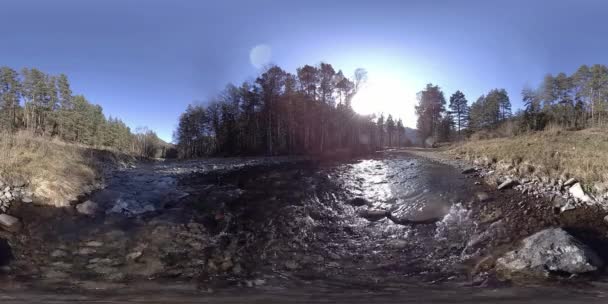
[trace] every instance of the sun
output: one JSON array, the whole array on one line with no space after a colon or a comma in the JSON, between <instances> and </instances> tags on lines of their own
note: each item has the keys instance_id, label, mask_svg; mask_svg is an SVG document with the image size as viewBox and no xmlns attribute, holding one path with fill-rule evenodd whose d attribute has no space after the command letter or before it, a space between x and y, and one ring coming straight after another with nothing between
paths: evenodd
<instances>
[{"instance_id":1,"label":"sun","mask_svg":"<svg viewBox=\"0 0 608 304\"><path fill-rule=\"evenodd\" d=\"M405 126L411 127L415 126L415 119L416 119L414 107L416 102L416 93L407 85L397 79L387 77L383 78L370 79L360 90L353 99L352 104L354 110L358 113L364 115L376 114L377 116L382 113L387 117L390 113L396 120L401 118Z\"/></svg>"}]
</instances>

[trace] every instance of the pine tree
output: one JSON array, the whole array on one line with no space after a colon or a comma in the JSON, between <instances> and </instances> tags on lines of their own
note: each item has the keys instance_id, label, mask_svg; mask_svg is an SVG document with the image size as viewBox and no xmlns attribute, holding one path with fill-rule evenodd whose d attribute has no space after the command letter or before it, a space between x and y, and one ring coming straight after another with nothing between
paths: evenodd
<instances>
[{"instance_id":1,"label":"pine tree","mask_svg":"<svg viewBox=\"0 0 608 304\"><path fill-rule=\"evenodd\" d=\"M461 134L461 130L468 126L469 116L469 109L468 102L464 94L460 91L456 91L450 98L450 102L449 107L453 116L455 123L456 128L459 137Z\"/></svg>"},{"instance_id":2,"label":"pine tree","mask_svg":"<svg viewBox=\"0 0 608 304\"><path fill-rule=\"evenodd\" d=\"M19 127L18 118L18 112L20 111L20 107L19 103L21 95L21 85L19 81L17 72L11 68L5 67L0 67L0 129L11 131L15 131Z\"/></svg>"},{"instance_id":3,"label":"pine tree","mask_svg":"<svg viewBox=\"0 0 608 304\"><path fill-rule=\"evenodd\" d=\"M378 117L377 122L377 127L379 135L379 146L382 147L384 146L384 141L385 125L385 121L383 113Z\"/></svg>"},{"instance_id":4,"label":"pine tree","mask_svg":"<svg viewBox=\"0 0 608 304\"><path fill-rule=\"evenodd\" d=\"M427 84L426 88L422 91L418 93L418 104L415 108L416 113L418 116L417 127L420 137L424 142L427 138L432 137L437 138L442 116L445 111L445 104L446 102L443 93L439 87L431 84Z\"/></svg>"},{"instance_id":5,"label":"pine tree","mask_svg":"<svg viewBox=\"0 0 608 304\"><path fill-rule=\"evenodd\" d=\"M388 144L390 148L392 145L392 137L393 133L395 130L395 123L391 114L389 114L387 118L386 124L386 128L388 136L389 143Z\"/></svg>"},{"instance_id":6,"label":"pine tree","mask_svg":"<svg viewBox=\"0 0 608 304\"><path fill-rule=\"evenodd\" d=\"M401 119L401 117L397 122L396 126L397 134L397 146L400 147L402 146L402 136L404 136L405 128Z\"/></svg>"},{"instance_id":7,"label":"pine tree","mask_svg":"<svg viewBox=\"0 0 608 304\"><path fill-rule=\"evenodd\" d=\"M73 111L74 106L72 100L73 96L67 76L63 74L60 74L57 79L57 86L59 106L58 113L57 113L59 129L59 133L62 138L68 140L74 140L75 134L74 130L75 126Z\"/></svg>"}]
</instances>

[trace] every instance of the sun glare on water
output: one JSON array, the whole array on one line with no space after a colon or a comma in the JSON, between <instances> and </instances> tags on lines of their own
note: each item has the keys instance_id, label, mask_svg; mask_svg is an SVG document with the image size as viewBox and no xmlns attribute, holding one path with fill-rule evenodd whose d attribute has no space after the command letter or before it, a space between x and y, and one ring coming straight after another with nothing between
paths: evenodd
<instances>
[{"instance_id":1,"label":"sun glare on water","mask_svg":"<svg viewBox=\"0 0 608 304\"><path fill-rule=\"evenodd\" d=\"M398 80L390 79L370 79L352 100L352 105L354 110L358 113L364 115L376 114L377 117L383 112L385 117L390 114L396 119L401 118L405 126L414 127L416 118L414 108L416 101L416 94L414 90Z\"/></svg>"}]
</instances>

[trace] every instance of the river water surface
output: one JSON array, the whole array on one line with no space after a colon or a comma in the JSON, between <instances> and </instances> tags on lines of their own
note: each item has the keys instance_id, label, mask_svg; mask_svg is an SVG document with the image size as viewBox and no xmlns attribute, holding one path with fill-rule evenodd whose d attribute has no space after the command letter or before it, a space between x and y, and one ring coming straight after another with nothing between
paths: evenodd
<instances>
[{"instance_id":1,"label":"river water surface","mask_svg":"<svg viewBox=\"0 0 608 304\"><path fill-rule=\"evenodd\" d=\"M155 243L146 227L168 219L179 225L197 220L204 225L208 246L203 243L205 257L200 264L171 265L172 280L164 276L170 266L161 265L151 284L138 280L123 263L116 263L109 271L126 274L125 278L105 286L103 275L94 280L85 272L92 268L89 260L78 258L66 280L72 287L57 288L57 280L47 286L43 279L7 279L0 297L1 303L54 303L75 302L98 303L288 303L424 303L531 303L602 302L605 295L601 283L572 286L513 287L487 279L476 281L471 277L471 257L485 249L471 249L471 238L487 229L489 223L479 222L477 193L494 191L477 178L464 175L456 168L404 153L385 153L375 157L344 163L314 163L297 159L231 159L147 165L118 172L108 181L108 187L90 196L103 207L103 213L95 220L84 220L76 215L71 220L54 218L55 223L31 224L28 231L33 234L44 232L46 242L61 244L62 248L75 248L82 240L98 239L114 222L123 232L123 246L145 239ZM509 194L497 194L493 204L506 204ZM103 258L122 259L109 247ZM39 244L31 247L33 252L51 251ZM195 249L188 249L182 256L190 262ZM60 234L79 229L76 236L64 237ZM165 261L162 249L148 251L161 256L160 261ZM44 270L49 262L38 259L39 268ZM157 241L160 247L178 246Z\"/></svg>"}]
</instances>

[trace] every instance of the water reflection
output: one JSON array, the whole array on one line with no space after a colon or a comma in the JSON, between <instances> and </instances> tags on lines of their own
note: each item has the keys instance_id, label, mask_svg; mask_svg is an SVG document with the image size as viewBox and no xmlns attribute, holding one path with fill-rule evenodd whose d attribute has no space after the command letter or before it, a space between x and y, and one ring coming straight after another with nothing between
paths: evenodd
<instances>
[{"instance_id":1,"label":"water reflection","mask_svg":"<svg viewBox=\"0 0 608 304\"><path fill-rule=\"evenodd\" d=\"M450 167L432 162L412 158L402 155L393 155L386 158L363 160L356 163L342 166L336 173L336 177L354 197L361 197L367 200L370 204L368 208L390 211L393 216L410 220L423 220L441 217L449 213L452 205L466 201L470 198L470 194L460 173Z\"/></svg>"}]
</instances>

